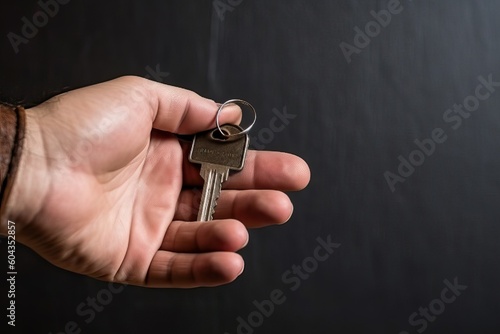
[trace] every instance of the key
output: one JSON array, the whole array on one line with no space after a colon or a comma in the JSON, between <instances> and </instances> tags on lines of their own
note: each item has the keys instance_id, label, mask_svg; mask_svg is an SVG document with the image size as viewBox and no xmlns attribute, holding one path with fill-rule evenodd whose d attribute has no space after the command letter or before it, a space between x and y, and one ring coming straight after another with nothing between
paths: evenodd
<instances>
[{"instance_id":1,"label":"key","mask_svg":"<svg viewBox=\"0 0 500 334\"><path fill-rule=\"evenodd\" d=\"M248 134L229 138L225 138L217 128L197 134L193 141L189 157L189 161L193 163L201 164L200 174L204 181L199 211L197 221L207 221L212 220L216 205L222 189L222 183L228 179L230 170L239 171L243 169L248 148L249 142ZM242 128L236 125L228 124L221 126L221 130L227 135L234 135L241 132Z\"/></svg>"}]
</instances>

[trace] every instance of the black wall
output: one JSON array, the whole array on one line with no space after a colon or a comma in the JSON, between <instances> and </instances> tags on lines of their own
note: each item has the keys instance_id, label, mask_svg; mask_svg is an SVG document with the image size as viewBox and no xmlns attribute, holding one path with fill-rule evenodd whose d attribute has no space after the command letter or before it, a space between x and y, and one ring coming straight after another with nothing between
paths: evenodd
<instances>
[{"instance_id":1,"label":"black wall","mask_svg":"<svg viewBox=\"0 0 500 334\"><path fill-rule=\"evenodd\" d=\"M18 247L17 306L17 333L61 333L72 320L83 333L157 333L213 333L419 333L498 333L500 326L499 308L500 167L500 87L481 88L477 99L476 88L483 79L500 83L499 2L492 0L418 0L364 1L300 1L226 0L214 1L70 1L16 52L7 36L11 32L20 35L24 16L31 22L41 6L33 0L2 3L0 17L0 99L32 106L62 91L130 74L145 76L157 67L164 74L155 78L168 84L185 87L222 102L233 97L247 99L257 108L259 119L252 133L255 147L292 152L308 160L313 174L310 186L303 192L291 194L296 210L288 225L251 231L251 242L242 253L246 260L246 271L235 283L218 288L186 290L156 290L128 286L112 295L113 300L91 319L90 311L83 317L76 312L80 304L108 292L108 284L69 273L52 266L26 248ZM313 261L319 238L337 243L332 254ZM273 117L286 111L290 115L282 131L269 130ZM371 12L392 9L390 23L379 26ZM260 316L254 303L275 297L282 304L275 304ZM304 264L310 273L293 273L293 266ZM453 106L466 103L471 111L453 112ZM223 21L214 4L226 4ZM369 29L369 41L354 28ZM354 52L346 58L340 45ZM249 323L238 330L239 317ZM395 184L392 190L386 178L389 174ZM460 284L455 293L446 286ZM2 239L1 248L5 255L6 242ZM415 140L425 143L421 150Z\"/></svg>"}]
</instances>

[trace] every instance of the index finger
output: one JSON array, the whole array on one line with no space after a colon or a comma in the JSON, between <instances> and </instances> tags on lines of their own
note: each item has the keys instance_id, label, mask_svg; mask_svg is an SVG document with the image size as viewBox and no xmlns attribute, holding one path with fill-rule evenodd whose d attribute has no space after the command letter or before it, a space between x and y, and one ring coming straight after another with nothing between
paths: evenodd
<instances>
[{"instance_id":1,"label":"index finger","mask_svg":"<svg viewBox=\"0 0 500 334\"><path fill-rule=\"evenodd\" d=\"M223 189L271 189L285 191L296 191L304 189L309 183L311 175L310 169L306 161L295 155L283 152L263 151L248 150L245 165L242 171L232 174L229 178L223 185ZM189 162L188 157L189 144L184 144L183 148L185 152L183 166L184 184L190 186L198 186L203 185L203 180L200 175L200 165Z\"/></svg>"}]
</instances>

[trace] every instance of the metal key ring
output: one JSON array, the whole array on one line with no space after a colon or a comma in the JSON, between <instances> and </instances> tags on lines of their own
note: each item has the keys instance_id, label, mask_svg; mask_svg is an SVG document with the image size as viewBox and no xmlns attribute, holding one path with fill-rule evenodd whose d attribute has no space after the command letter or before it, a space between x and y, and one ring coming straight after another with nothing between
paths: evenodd
<instances>
[{"instance_id":1,"label":"metal key ring","mask_svg":"<svg viewBox=\"0 0 500 334\"><path fill-rule=\"evenodd\" d=\"M231 138L240 136L248 133L252 128L256 122L257 116L256 110L255 109L249 102L239 99L232 99L227 101L222 104L220 104L218 111L217 109L216 118L216 124L219 131L222 135L224 137L228 139ZM253 111L254 115L254 119L252 123L245 129L235 134L228 134L224 131L221 128L220 122L219 121L219 117L221 112L223 108L229 105L230 104L242 104L247 106Z\"/></svg>"}]
</instances>

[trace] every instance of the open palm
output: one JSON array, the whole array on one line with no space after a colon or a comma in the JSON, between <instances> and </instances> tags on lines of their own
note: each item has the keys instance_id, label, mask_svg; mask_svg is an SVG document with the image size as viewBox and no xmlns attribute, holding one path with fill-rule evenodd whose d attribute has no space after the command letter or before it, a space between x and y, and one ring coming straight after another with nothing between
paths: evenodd
<instances>
[{"instance_id":1,"label":"open palm","mask_svg":"<svg viewBox=\"0 0 500 334\"><path fill-rule=\"evenodd\" d=\"M243 270L243 259L235 252L245 246L248 240L247 228L283 223L290 217L293 207L283 191L303 189L309 180L309 169L302 159L285 153L249 151L244 171L230 177L221 196L214 222L195 222L200 192L192 189L203 184L197 168L187 161L188 144L181 141L174 134L191 134L214 127L216 104L189 91L134 77L124 77L63 94L27 111L27 129L23 154L12 197L9 203L10 217L18 222L18 239L52 263L65 269L104 280L155 287L187 287L220 285L234 280ZM221 115L222 123L238 123L240 116L239 110L228 108Z\"/></svg>"}]
</instances>

